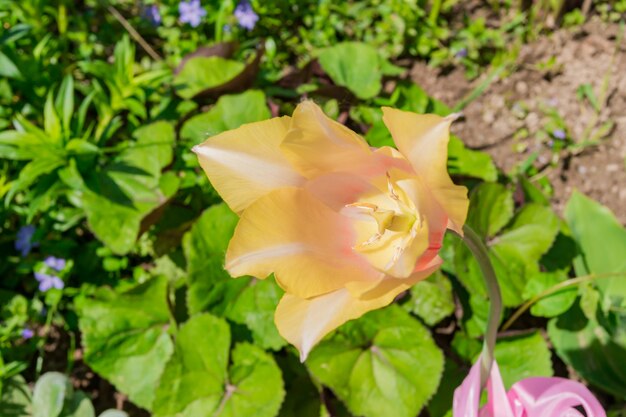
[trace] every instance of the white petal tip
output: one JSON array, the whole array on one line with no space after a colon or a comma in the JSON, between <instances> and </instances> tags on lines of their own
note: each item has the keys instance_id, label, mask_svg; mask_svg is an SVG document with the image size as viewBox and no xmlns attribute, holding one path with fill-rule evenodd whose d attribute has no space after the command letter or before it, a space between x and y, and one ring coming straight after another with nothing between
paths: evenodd
<instances>
[{"instance_id":1,"label":"white petal tip","mask_svg":"<svg viewBox=\"0 0 626 417\"><path fill-rule=\"evenodd\" d=\"M453 122L464 116L465 115L461 112L455 112L457 113L453 113L445 117L444 120L448 121Z\"/></svg>"},{"instance_id":2,"label":"white petal tip","mask_svg":"<svg viewBox=\"0 0 626 417\"><path fill-rule=\"evenodd\" d=\"M300 353L300 362L303 363L305 362L308 356L308 352L303 352L305 351L301 352Z\"/></svg>"},{"instance_id":3,"label":"white petal tip","mask_svg":"<svg viewBox=\"0 0 626 417\"><path fill-rule=\"evenodd\" d=\"M198 145L196 145L191 148L191 151L197 154L198 154L200 150L200 146Z\"/></svg>"}]
</instances>

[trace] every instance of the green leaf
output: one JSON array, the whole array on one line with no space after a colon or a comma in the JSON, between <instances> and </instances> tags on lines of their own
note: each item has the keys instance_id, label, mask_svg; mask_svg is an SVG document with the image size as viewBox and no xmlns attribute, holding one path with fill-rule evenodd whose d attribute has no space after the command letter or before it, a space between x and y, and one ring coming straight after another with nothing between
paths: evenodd
<instances>
[{"instance_id":1,"label":"green leaf","mask_svg":"<svg viewBox=\"0 0 626 417\"><path fill-rule=\"evenodd\" d=\"M595 320L589 320L576 303L567 313L552 319L548 324L548 333L551 341L559 357L574 369L577 373L588 381L621 399L626 401L626 363L624 359L626 355L626 315L619 317L617 331L609 331Z\"/></svg>"},{"instance_id":2,"label":"green leaf","mask_svg":"<svg viewBox=\"0 0 626 417\"><path fill-rule=\"evenodd\" d=\"M489 255L501 287L504 306L515 307L524 301L522 295L527 281L539 271L538 263L544 253L549 250L559 230L559 220L550 208L536 204L527 204L516 215L511 223L503 233L488 241ZM477 263L469 251L465 246L459 246L455 253L455 268L459 279L470 292L474 295L486 297L486 291L481 272Z\"/></svg>"},{"instance_id":3,"label":"green leaf","mask_svg":"<svg viewBox=\"0 0 626 417\"><path fill-rule=\"evenodd\" d=\"M483 180L492 182L497 180L498 175L498 171L491 157L486 153L466 148L462 141L454 135L451 135L448 147L448 169L451 175L460 175L483 179Z\"/></svg>"},{"instance_id":4,"label":"green leaf","mask_svg":"<svg viewBox=\"0 0 626 417\"><path fill-rule=\"evenodd\" d=\"M77 307L79 315L79 326L83 336L84 360L94 370L112 383L132 401L142 407L150 409L160 376L173 350L173 344L167 332L170 321L168 299L167 278L157 277L119 294L108 288L101 288L94 298L77 298Z\"/></svg>"},{"instance_id":5,"label":"green leaf","mask_svg":"<svg viewBox=\"0 0 626 417\"><path fill-rule=\"evenodd\" d=\"M283 292L275 282L273 278L269 278L264 280L252 280L248 286L244 288L234 302L230 304L225 316L236 323L245 325L250 329L255 343L264 349L279 350L288 343L279 334L274 321L274 312Z\"/></svg>"},{"instance_id":6,"label":"green leaf","mask_svg":"<svg viewBox=\"0 0 626 417\"><path fill-rule=\"evenodd\" d=\"M494 236L510 221L513 216L513 193L501 184L485 182L473 189L470 198L470 205L467 222L477 233L484 237L490 237Z\"/></svg>"},{"instance_id":7,"label":"green leaf","mask_svg":"<svg viewBox=\"0 0 626 417\"><path fill-rule=\"evenodd\" d=\"M273 417L277 415L284 396L284 391L280 370L271 357L257 347L247 344L238 344L232 352L231 364L229 368L230 332L226 321L207 314L194 316L180 328L177 336L175 352L164 371L154 405L154 417L203 417L208 415L216 417L233 417L244 416Z\"/></svg>"},{"instance_id":8,"label":"green leaf","mask_svg":"<svg viewBox=\"0 0 626 417\"><path fill-rule=\"evenodd\" d=\"M364 43L354 42L344 42L331 47L321 49L317 56L319 63L335 84L346 87L360 99L369 99L378 95L382 87L383 66L388 69L389 65L383 65L385 60L380 55L375 47Z\"/></svg>"},{"instance_id":9,"label":"green leaf","mask_svg":"<svg viewBox=\"0 0 626 417\"><path fill-rule=\"evenodd\" d=\"M61 122L54 106L52 91L50 91L47 97L44 108L44 128L45 132L51 140L52 142L56 143L61 141L62 137L62 131Z\"/></svg>"},{"instance_id":10,"label":"green leaf","mask_svg":"<svg viewBox=\"0 0 626 417\"><path fill-rule=\"evenodd\" d=\"M336 396L342 400L353 414L366 417L415 417L436 391L443 371L443 355L433 341L427 329L396 305L392 305L386 309L370 312L358 320L350 322L343 326L330 338L324 341L312 351L307 363L310 371L321 383L332 389Z\"/></svg>"},{"instance_id":11,"label":"green leaf","mask_svg":"<svg viewBox=\"0 0 626 417\"><path fill-rule=\"evenodd\" d=\"M129 417L127 413L121 410L109 409L110 410L106 410L99 415L99 417Z\"/></svg>"},{"instance_id":12,"label":"green leaf","mask_svg":"<svg viewBox=\"0 0 626 417\"><path fill-rule=\"evenodd\" d=\"M432 326L436 324L454 312L455 306L452 290L452 286L448 278L442 272L436 272L427 279L416 284L410 289L411 299L402 306L412 312L421 318L427 325Z\"/></svg>"},{"instance_id":13,"label":"green leaf","mask_svg":"<svg viewBox=\"0 0 626 417\"><path fill-rule=\"evenodd\" d=\"M221 312L231 302L248 283L248 279L233 279L223 268L225 252L238 220L238 216L230 210L226 204L222 203L211 207L205 211L191 229L183 238L183 249L187 260L188 284L187 302L190 314L194 314L207 310Z\"/></svg>"},{"instance_id":14,"label":"green leaf","mask_svg":"<svg viewBox=\"0 0 626 417\"><path fill-rule=\"evenodd\" d=\"M555 317L567 311L575 301L577 296L577 289L575 287L563 290L543 298L534 304L530 310L534 316L545 317ZM558 284L567 280L567 271L562 270L548 273L539 272L527 281L523 296L526 299L530 299L551 288Z\"/></svg>"},{"instance_id":15,"label":"green leaf","mask_svg":"<svg viewBox=\"0 0 626 417\"><path fill-rule=\"evenodd\" d=\"M611 278L605 278L595 281L595 285L599 288L603 296L603 303L605 310L614 304L626 307L626 246L626 231L614 216L609 209L577 192L574 192L567 204L565 210L565 218L570 228L573 237L582 252L582 256L578 258L574 264L577 275L612 273L624 272L624 275Z\"/></svg>"},{"instance_id":16,"label":"green leaf","mask_svg":"<svg viewBox=\"0 0 626 417\"><path fill-rule=\"evenodd\" d=\"M68 378L63 374L56 372L48 372L39 378L34 388L33 397L33 417L58 417L63 409L66 396L70 397L72 389Z\"/></svg>"},{"instance_id":17,"label":"green leaf","mask_svg":"<svg viewBox=\"0 0 626 417\"><path fill-rule=\"evenodd\" d=\"M23 78L21 72L12 60L6 55L0 51L0 76L8 78L21 79Z\"/></svg>"},{"instance_id":18,"label":"green leaf","mask_svg":"<svg viewBox=\"0 0 626 417\"><path fill-rule=\"evenodd\" d=\"M242 63L215 56L209 57L194 57L188 60L182 69L174 78L174 87L178 95L185 99L189 99L207 89L222 85L233 79L244 70L245 65Z\"/></svg>"},{"instance_id":19,"label":"green leaf","mask_svg":"<svg viewBox=\"0 0 626 417\"><path fill-rule=\"evenodd\" d=\"M133 146L123 151L115 161L103 169L93 172L85 181L88 187L83 194L83 205L90 228L98 238L116 254L125 254L132 249L139 233L141 220L154 209L165 202L168 196L161 187L161 170L171 162L173 157L172 146L174 139L174 130L171 124L161 121L144 126L136 130L133 135L136 140Z\"/></svg>"},{"instance_id":20,"label":"green leaf","mask_svg":"<svg viewBox=\"0 0 626 417\"><path fill-rule=\"evenodd\" d=\"M235 129L246 123L250 123L264 120L270 118L271 114L266 103L266 97L262 91L254 90L249 90L243 93L235 95L227 95L221 96L215 105L207 112L195 116L189 119L183 126L181 130L181 138L188 140L194 144L201 143L209 137L231 129Z\"/></svg>"},{"instance_id":21,"label":"green leaf","mask_svg":"<svg viewBox=\"0 0 626 417\"><path fill-rule=\"evenodd\" d=\"M74 82L71 75L67 75L63 80L59 89L55 102L56 113L60 116L62 123L62 127L68 136L70 129L70 124L74 111Z\"/></svg>"},{"instance_id":22,"label":"green leaf","mask_svg":"<svg viewBox=\"0 0 626 417\"><path fill-rule=\"evenodd\" d=\"M282 355L276 357L283 374L283 378L286 386L286 393L285 400L281 407L279 417L320 417L320 412L323 407L319 390L314 384L309 373L306 368L299 361L295 355Z\"/></svg>"},{"instance_id":23,"label":"green leaf","mask_svg":"<svg viewBox=\"0 0 626 417\"><path fill-rule=\"evenodd\" d=\"M67 398L64 408L61 414L61 417L95 417L95 411L90 399L81 391L76 391L71 397Z\"/></svg>"},{"instance_id":24,"label":"green leaf","mask_svg":"<svg viewBox=\"0 0 626 417\"><path fill-rule=\"evenodd\" d=\"M545 377L549 377L553 375L551 356L550 350L547 344L539 332L535 332L525 335L503 338L498 339L494 353L495 357L500 369L505 387L509 389L514 383L526 378L540 376Z\"/></svg>"},{"instance_id":25,"label":"green leaf","mask_svg":"<svg viewBox=\"0 0 626 417\"><path fill-rule=\"evenodd\" d=\"M32 416L32 402L30 390L24 378L20 375L16 375L6 380L2 381L2 390L0 398L0 414L4 417L21 417Z\"/></svg>"}]
</instances>

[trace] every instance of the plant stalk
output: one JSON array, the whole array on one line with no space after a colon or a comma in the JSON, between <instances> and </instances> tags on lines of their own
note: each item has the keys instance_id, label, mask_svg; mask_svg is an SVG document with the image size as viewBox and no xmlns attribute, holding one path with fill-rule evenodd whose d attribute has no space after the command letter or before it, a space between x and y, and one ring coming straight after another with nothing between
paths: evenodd
<instances>
[{"instance_id":1,"label":"plant stalk","mask_svg":"<svg viewBox=\"0 0 626 417\"><path fill-rule=\"evenodd\" d=\"M474 256L478 263L482 272L485 281L490 302L489 315L482 351L481 387L485 387L490 374L494 358L494 351L497 335L498 328L502 312L502 301L500 288L485 245L480 237L472 228L465 224L463 228L464 235L463 240Z\"/></svg>"}]
</instances>

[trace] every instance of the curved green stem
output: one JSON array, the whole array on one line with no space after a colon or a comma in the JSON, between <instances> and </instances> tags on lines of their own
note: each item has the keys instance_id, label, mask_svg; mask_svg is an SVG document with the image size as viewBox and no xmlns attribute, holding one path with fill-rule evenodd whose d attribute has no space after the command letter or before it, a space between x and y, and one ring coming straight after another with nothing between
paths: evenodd
<instances>
[{"instance_id":1,"label":"curved green stem","mask_svg":"<svg viewBox=\"0 0 626 417\"><path fill-rule=\"evenodd\" d=\"M502 303L500 287L497 281L496 275L488 255L487 249L482 240L474 230L466 224L463 228L464 235L463 240L474 256L479 265L484 277L490 302L489 317L483 345L482 356L481 386L484 387L489 377L494 358L494 351L497 335L498 328L502 312Z\"/></svg>"},{"instance_id":2,"label":"curved green stem","mask_svg":"<svg viewBox=\"0 0 626 417\"><path fill-rule=\"evenodd\" d=\"M506 330L524 313L537 302L546 297L572 287L588 282L603 278L608 278L626 275L624 272L618 272L614 273L591 274L578 277L561 282L549 288L530 299L516 310L502 327L502 331Z\"/></svg>"}]
</instances>

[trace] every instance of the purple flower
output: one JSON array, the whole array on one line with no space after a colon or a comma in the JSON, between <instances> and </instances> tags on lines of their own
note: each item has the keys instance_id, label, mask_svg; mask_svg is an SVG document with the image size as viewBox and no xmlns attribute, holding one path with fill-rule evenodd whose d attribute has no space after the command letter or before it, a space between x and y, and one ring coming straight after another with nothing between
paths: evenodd
<instances>
[{"instance_id":1,"label":"purple flower","mask_svg":"<svg viewBox=\"0 0 626 417\"><path fill-rule=\"evenodd\" d=\"M32 329L25 327L27 328L22 329L21 335L23 339L27 340L33 337L34 336L34 332Z\"/></svg>"},{"instance_id":2,"label":"purple flower","mask_svg":"<svg viewBox=\"0 0 626 417\"><path fill-rule=\"evenodd\" d=\"M255 13L253 8L248 0L242 0L235 9L234 14L240 26L248 30L252 30L255 26L258 20L259 20L259 16Z\"/></svg>"},{"instance_id":3,"label":"purple flower","mask_svg":"<svg viewBox=\"0 0 626 417\"><path fill-rule=\"evenodd\" d=\"M455 57L458 58L463 58L467 57L468 53L468 52L467 48L463 48L456 52Z\"/></svg>"},{"instance_id":4,"label":"purple flower","mask_svg":"<svg viewBox=\"0 0 626 417\"><path fill-rule=\"evenodd\" d=\"M33 243L32 240L33 236L36 231L36 227L33 225L28 225L20 228L20 229L17 233L15 243L14 245L16 250L20 251L22 257L27 256L30 252L32 248L38 246L38 243Z\"/></svg>"},{"instance_id":5,"label":"purple flower","mask_svg":"<svg viewBox=\"0 0 626 417\"><path fill-rule=\"evenodd\" d=\"M38 272L34 273L36 279L39 283L39 291L45 292L51 289L51 288L62 289L64 288L64 283L59 277Z\"/></svg>"},{"instance_id":6,"label":"purple flower","mask_svg":"<svg viewBox=\"0 0 626 417\"><path fill-rule=\"evenodd\" d=\"M160 25L162 20L159 9L157 5L147 5L143 10L143 18L144 18L149 21L152 25L156 26Z\"/></svg>"},{"instance_id":7,"label":"purple flower","mask_svg":"<svg viewBox=\"0 0 626 417\"><path fill-rule=\"evenodd\" d=\"M203 9L200 3L200 0L191 0L187 1L180 1L179 6L180 21L183 23L189 23L192 27L196 27L200 24L202 19L207 13L205 9Z\"/></svg>"},{"instance_id":8,"label":"purple flower","mask_svg":"<svg viewBox=\"0 0 626 417\"><path fill-rule=\"evenodd\" d=\"M66 265L66 260L61 258L57 258L53 256L48 256L44 261L45 265L57 271L60 271L64 269Z\"/></svg>"},{"instance_id":9,"label":"purple flower","mask_svg":"<svg viewBox=\"0 0 626 417\"><path fill-rule=\"evenodd\" d=\"M566 138L566 133L564 130L560 129L556 129L552 131L552 134L556 139L563 140Z\"/></svg>"}]
</instances>

